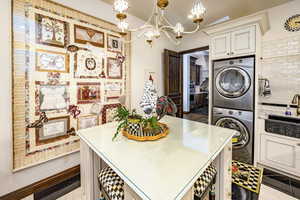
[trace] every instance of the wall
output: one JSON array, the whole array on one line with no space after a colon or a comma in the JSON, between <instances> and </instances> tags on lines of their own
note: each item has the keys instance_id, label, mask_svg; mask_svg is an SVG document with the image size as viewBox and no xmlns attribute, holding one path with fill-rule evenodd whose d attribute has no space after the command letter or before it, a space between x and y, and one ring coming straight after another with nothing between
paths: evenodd
<instances>
[{"instance_id":1,"label":"wall","mask_svg":"<svg viewBox=\"0 0 300 200\"><path fill-rule=\"evenodd\" d=\"M289 3L273 8L269 10L270 25L271 29L263 36L262 49L263 58L260 76L269 79L272 93L270 97L258 99L262 102L276 103L287 104L291 104L292 99L295 94L300 94L300 32L289 32L284 29L284 24L287 18L295 14L299 14L300 0L296 0Z\"/></svg>"},{"instance_id":2,"label":"wall","mask_svg":"<svg viewBox=\"0 0 300 200\"><path fill-rule=\"evenodd\" d=\"M14 173L12 173L12 138L11 103L11 89L12 85L11 70L11 42L10 38L11 26L10 27L11 19L11 0L1 0L0 8L1 12L0 15L1 20L0 27L0 39L1 43L0 54L1 65L0 70L1 77L0 82L1 87L0 110L0 186L0 196L13 191L37 181L79 164L79 153L74 154L50 161L46 163ZM162 94L163 79L162 70L162 53L164 48L175 49L173 45L163 38L154 44L152 48L141 39L132 43L132 56L131 60L132 64L132 73L131 77L132 83L132 107L137 107L139 100L135 97L140 97L143 91L143 84L144 70L149 69L156 72L157 74L160 92ZM57 2L73 8L87 13L111 22L115 23L114 17L111 6L99 0L85 0L84 3L80 0L56 0ZM134 17L129 16L129 23L135 26L144 22Z\"/></svg>"},{"instance_id":3,"label":"wall","mask_svg":"<svg viewBox=\"0 0 300 200\"><path fill-rule=\"evenodd\" d=\"M185 54L183 57L183 112L190 112L190 56L189 54Z\"/></svg>"},{"instance_id":4,"label":"wall","mask_svg":"<svg viewBox=\"0 0 300 200\"><path fill-rule=\"evenodd\" d=\"M200 30L200 31L196 33L191 35L187 35L183 37L181 44L178 46L177 47L177 51L183 51L192 49L201 47L208 46L210 41L210 37L206 34Z\"/></svg>"}]
</instances>

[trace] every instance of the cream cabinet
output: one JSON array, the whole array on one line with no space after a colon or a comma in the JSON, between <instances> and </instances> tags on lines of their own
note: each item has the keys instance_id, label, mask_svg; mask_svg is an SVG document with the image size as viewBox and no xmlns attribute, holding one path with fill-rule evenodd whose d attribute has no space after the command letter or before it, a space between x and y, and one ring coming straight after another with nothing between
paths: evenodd
<instances>
[{"instance_id":1,"label":"cream cabinet","mask_svg":"<svg viewBox=\"0 0 300 200\"><path fill-rule=\"evenodd\" d=\"M248 55L255 54L256 50L256 30L255 26L251 26L247 27L244 27L233 31L220 34L212 37L211 43L212 49L212 57L213 59L217 59L233 57Z\"/></svg>"},{"instance_id":2,"label":"cream cabinet","mask_svg":"<svg viewBox=\"0 0 300 200\"><path fill-rule=\"evenodd\" d=\"M260 162L265 165L283 171L290 173L294 173L300 176L300 140L298 139L281 136L277 136L270 134L261 134L261 141Z\"/></svg>"},{"instance_id":3,"label":"cream cabinet","mask_svg":"<svg viewBox=\"0 0 300 200\"><path fill-rule=\"evenodd\" d=\"M216 36L212 38L212 54L214 58L221 58L226 57L230 55L231 47L231 45L230 34L226 33L228 34L224 34Z\"/></svg>"}]
</instances>

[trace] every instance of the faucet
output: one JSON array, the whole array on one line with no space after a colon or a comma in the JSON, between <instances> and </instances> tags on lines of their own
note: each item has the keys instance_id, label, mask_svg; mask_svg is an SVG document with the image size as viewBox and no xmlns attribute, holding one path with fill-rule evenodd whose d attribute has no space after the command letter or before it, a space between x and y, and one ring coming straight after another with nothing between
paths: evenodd
<instances>
[{"instance_id":1,"label":"faucet","mask_svg":"<svg viewBox=\"0 0 300 200\"><path fill-rule=\"evenodd\" d=\"M297 110L296 113L297 111L297 116L299 116L300 114L300 94L297 94L293 97L292 104L297 104Z\"/></svg>"}]
</instances>

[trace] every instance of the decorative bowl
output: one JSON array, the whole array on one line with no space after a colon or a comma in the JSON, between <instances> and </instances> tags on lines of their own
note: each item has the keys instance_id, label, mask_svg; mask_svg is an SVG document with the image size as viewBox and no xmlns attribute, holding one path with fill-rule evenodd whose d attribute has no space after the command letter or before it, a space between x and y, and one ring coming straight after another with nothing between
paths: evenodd
<instances>
[{"instance_id":1,"label":"decorative bowl","mask_svg":"<svg viewBox=\"0 0 300 200\"><path fill-rule=\"evenodd\" d=\"M157 140L168 135L169 131L169 129L167 125L159 122L158 123L159 128L154 129L149 127L143 128L142 124L141 124L139 119L129 119L128 122L128 126L123 129L122 132L123 136L128 137L126 138L138 141L152 141Z\"/></svg>"}]
</instances>

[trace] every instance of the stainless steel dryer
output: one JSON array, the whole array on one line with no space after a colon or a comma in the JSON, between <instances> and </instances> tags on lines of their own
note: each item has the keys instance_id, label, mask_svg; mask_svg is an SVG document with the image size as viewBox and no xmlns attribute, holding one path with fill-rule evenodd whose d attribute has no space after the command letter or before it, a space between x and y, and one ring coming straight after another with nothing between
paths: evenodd
<instances>
[{"instance_id":1,"label":"stainless steel dryer","mask_svg":"<svg viewBox=\"0 0 300 200\"><path fill-rule=\"evenodd\" d=\"M213 90L213 107L233 108L231 109L246 110L253 111L254 97L254 69L255 61L254 57L247 57L243 58L219 61L215 61L213 64L213 73L214 77Z\"/></svg>"},{"instance_id":2,"label":"stainless steel dryer","mask_svg":"<svg viewBox=\"0 0 300 200\"><path fill-rule=\"evenodd\" d=\"M239 161L250 164L253 164L253 143L254 139L253 126L253 112L237 110L219 108L213 107L213 116L212 121L214 125L222 127L236 130L237 134L233 136L232 140L233 152L233 159Z\"/></svg>"}]
</instances>

